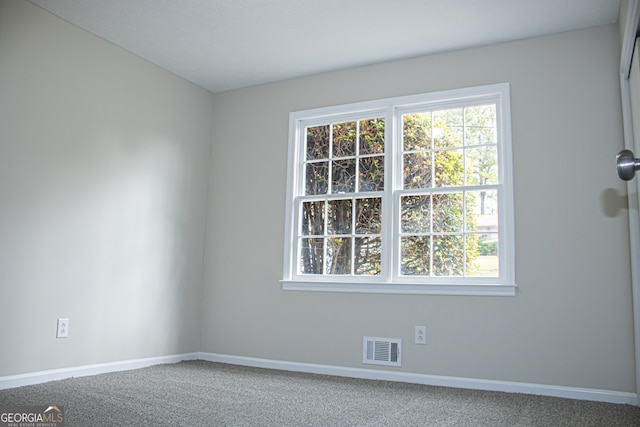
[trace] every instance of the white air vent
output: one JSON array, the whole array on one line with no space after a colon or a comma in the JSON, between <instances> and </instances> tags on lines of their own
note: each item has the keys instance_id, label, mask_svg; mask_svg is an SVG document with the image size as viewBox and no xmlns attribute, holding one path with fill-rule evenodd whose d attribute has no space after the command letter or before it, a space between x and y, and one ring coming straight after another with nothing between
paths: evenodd
<instances>
[{"instance_id":1,"label":"white air vent","mask_svg":"<svg viewBox=\"0 0 640 427\"><path fill-rule=\"evenodd\" d=\"M364 337L363 342L363 363L393 366L401 366L401 339L380 338L374 337Z\"/></svg>"}]
</instances>

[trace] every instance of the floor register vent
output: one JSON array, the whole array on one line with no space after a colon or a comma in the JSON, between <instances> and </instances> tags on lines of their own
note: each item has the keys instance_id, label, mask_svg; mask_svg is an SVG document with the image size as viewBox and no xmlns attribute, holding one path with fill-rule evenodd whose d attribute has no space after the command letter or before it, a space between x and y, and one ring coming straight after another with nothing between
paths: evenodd
<instances>
[{"instance_id":1,"label":"floor register vent","mask_svg":"<svg viewBox=\"0 0 640 427\"><path fill-rule=\"evenodd\" d=\"M392 366L401 366L401 339L370 337L365 336L363 340L363 363Z\"/></svg>"}]
</instances>

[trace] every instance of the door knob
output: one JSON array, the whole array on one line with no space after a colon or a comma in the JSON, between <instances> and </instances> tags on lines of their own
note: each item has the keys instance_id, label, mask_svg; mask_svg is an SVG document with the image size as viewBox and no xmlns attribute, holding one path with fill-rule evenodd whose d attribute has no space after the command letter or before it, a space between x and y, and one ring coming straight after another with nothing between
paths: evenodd
<instances>
[{"instance_id":1,"label":"door knob","mask_svg":"<svg viewBox=\"0 0 640 427\"><path fill-rule=\"evenodd\" d=\"M617 170L619 177L623 180L627 181L632 179L635 175L635 171L640 170L640 159L636 158L635 157L633 152L625 149L619 152L616 157L616 162Z\"/></svg>"}]
</instances>

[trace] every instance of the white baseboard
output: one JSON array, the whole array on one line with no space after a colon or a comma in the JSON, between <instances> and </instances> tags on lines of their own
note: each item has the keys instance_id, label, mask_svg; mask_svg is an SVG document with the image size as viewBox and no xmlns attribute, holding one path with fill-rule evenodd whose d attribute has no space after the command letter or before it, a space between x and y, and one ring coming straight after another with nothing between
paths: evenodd
<instances>
[{"instance_id":1,"label":"white baseboard","mask_svg":"<svg viewBox=\"0 0 640 427\"><path fill-rule=\"evenodd\" d=\"M246 357L200 352L197 359L201 360L264 368L329 375L366 379L382 380L469 389L528 394L621 404L639 405L638 394L605 390L515 382L420 374L371 369L353 368L337 366L283 361Z\"/></svg>"},{"instance_id":2,"label":"white baseboard","mask_svg":"<svg viewBox=\"0 0 640 427\"><path fill-rule=\"evenodd\" d=\"M188 353L184 354L147 358L90 365L35 372L31 373L0 377L0 390L36 384L69 378L95 375L104 373L137 369L159 364L176 363L185 360L196 360L198 357L198 353Z\"/></svg>"},{"instance_id":3,"label":"white baseboard","mask_svg":"<svg viewBox=\"0 0 640 427\"><path fill-rule=\"evenodd\" d=\"M0 390L36 384L69 378L95 375L104 373L137 369L159 364L176 363L186 360L201 360L246 366L356 378L392 381L459 388L519 393L621 404L640 405L638 394L614 391L527 383L420 374L373 369L367 369L274 360L201 352L175 355L131 360L43 371L10 376L0 377Z\"/></svg>"}]
</instances>

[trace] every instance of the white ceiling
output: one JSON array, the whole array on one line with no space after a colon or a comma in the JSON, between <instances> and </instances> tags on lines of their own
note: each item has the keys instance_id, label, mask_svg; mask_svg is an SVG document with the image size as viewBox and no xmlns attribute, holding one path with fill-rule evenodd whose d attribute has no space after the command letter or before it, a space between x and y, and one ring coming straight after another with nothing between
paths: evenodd
<instances>
[{"instance_id":1,"label":"white ceiling","mask_svg":"<svg viewBox=\"0 0 640 427\"><path fill-rule=\"evenodd\" d=\"M221 91L334 70L445 51L531 37L617 22L620 0L30 0L36 4L68 21L213 92Z\"/></svg>"}]
</instances>

